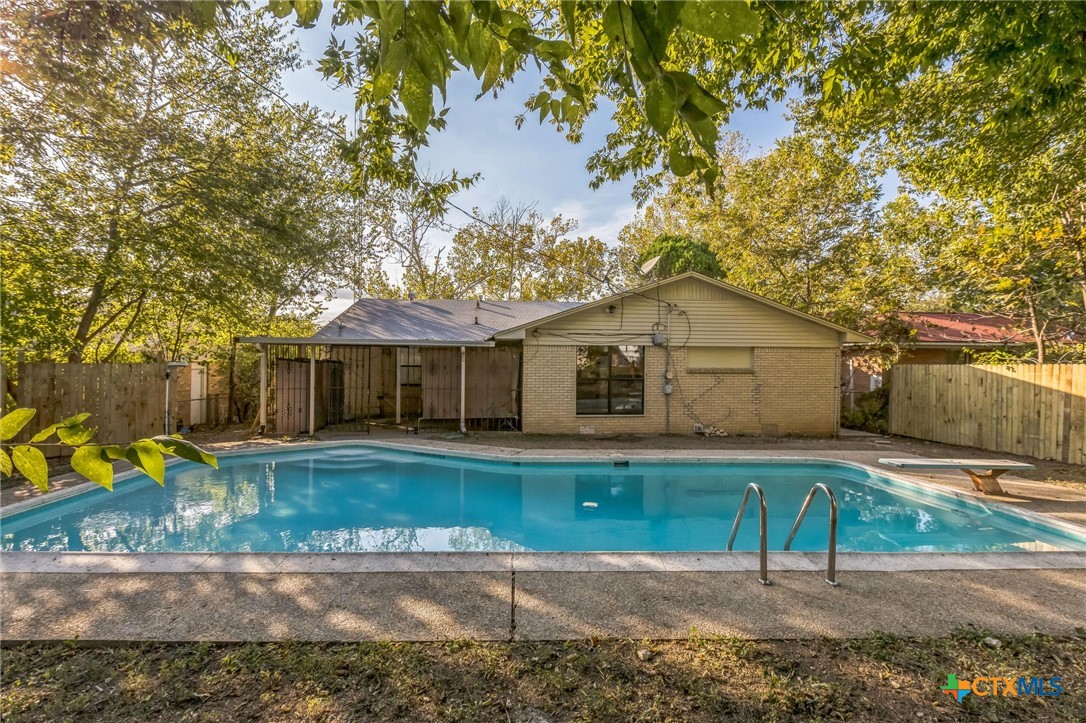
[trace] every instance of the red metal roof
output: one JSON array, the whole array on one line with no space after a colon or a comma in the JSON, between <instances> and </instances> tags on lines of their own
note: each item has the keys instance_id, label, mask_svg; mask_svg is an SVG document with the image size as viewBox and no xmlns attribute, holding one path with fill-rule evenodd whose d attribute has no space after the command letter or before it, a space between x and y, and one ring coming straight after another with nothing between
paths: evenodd
<instances>
[{"instance_id":1,"label":"red metal roof","mask_svg":"<svg viewBox=\"0 0 1086 723\"><path fill-rule=\"evenodd\" d=\"M916 330L915 341L919 343L958 344L966 346L973 344L1025 344L1032 343L1032 337L1022 324L1013 318L1001 315L991 315L968 313L899 313L895 315L903 322Z\"/></svg>"}]
</instances>

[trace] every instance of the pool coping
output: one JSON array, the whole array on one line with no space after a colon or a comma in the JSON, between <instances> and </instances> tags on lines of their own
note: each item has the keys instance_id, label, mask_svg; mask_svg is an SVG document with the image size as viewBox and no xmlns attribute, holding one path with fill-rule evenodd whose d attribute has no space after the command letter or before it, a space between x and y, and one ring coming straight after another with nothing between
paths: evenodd
<instances>
[{"instance_id":1,"label":"pool coping","mask_svg":"<svg viewBox=\"0 0 1086 723\"><path fill-rule=\"evenodd\" d=\"M232 552L125 553L12 551L0 553L0 572L69 573L100 573L107 574L205 572L274 574L301 573L370 572L612 572L757 571L759 564L757 552L430 552L266 553ZM920 478L850 460L809 456L763 456L729 450L727 455L642 452L575 454L527 454L521 449L501 453L373 440L336 440L277 444L274 450L374 447L444 458L451 456L484 461L563 464L632 461L642 464L667 463L680 459L685 463L722 463L825 464L852 468L942 497L962 499L984 506L994 502ZM838 552L837 565L839 571L917 571L1023 569L1086 569L1086 551L1022 551L1010 552ZM826 552L774 552L768 553L770 571L815 571L826 568ZM95 483L87 482L0 507L0 519L101 488ZM1086 527L1053 516L999 505L1008 513L1071 534L1086 537ZM249 447L216 452L217 458L267 454L268 448ZM143 476L136 469L116 474L115 484ZM170 459L166 466L184 464L186 460Z\"/></svg>"},{"instance_id":2,"label":"pool coping","mask_svg":"<svg viewBox=\"0 0 1086 723\"><path fill-rule=\"evenodd\" d=\"M29 552L6 552L0 555L0 573L88 574L201 573L259 574L350 573L565 572L756 572L760 566L758 552L456 552L224 553L191 552L167 553ZM1086 551L1046 551L1042 552L898 553L843 552L837 555L837 572L857 572L1086 569ZM826 567L826 552L769 552L768 571L821 573Z\"/></svg>"}]
</instances>

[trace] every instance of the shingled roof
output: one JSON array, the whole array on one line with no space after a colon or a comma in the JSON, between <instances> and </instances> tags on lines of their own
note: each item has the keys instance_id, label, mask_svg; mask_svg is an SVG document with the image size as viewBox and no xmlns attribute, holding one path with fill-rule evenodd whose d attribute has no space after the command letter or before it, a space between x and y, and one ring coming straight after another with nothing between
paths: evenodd
<instances>
[{"instance_id":1,"label":"shingled roof","mask_svg":"<svg viewBox=\"0 0 1086 723\"><path fill-rule=\"evenodd\" d=\"M360 299L313 335L315 339L335 340L425 342L480 342L490 339L495 333L535 321L577 306L581 302L523 301Z\"/></svg>"},{"instance_id":2,"label":"shingled roof","mask_svg":"<svg viewBox=\"0 0 1086 723\"><path fill-rule=\"evenodd\" d=\"M898 313L896 317L916 331L915 341L920 344L959 344L963 345L1024 344L1032 343L1033 339L1029 333L1023 329L1022 324L1009 316L968 313Z\"/></svg>"}]
</instances>

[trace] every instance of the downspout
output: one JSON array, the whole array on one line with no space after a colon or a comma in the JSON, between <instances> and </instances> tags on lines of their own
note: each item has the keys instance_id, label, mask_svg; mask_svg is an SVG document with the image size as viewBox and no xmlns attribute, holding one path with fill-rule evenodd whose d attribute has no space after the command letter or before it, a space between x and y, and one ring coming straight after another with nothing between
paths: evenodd
<instances>
[{"instance_id":1,"label":"downspout","mask_svg":"<svg viewBox=\"0 0 1086 723\"><path fill-rule=\"evenodd\" d=\"M309 389L308 432L310 437L315 437L316 407L316 347L309 346L310 360Z\"/></svg>"},{"instance_id":2,"label":"downspout","mask_svg":"<svg viewBox=\"0 0 1086 723\"><path fill-rule=\"evenodd\" d=\"M401 422L401 386L402 348L398 347L395 350L396 376L395 413L395 422L398 426Z\"/></svg>"},{"instance_id":3,"label":"downspout","mask_svg":"<svg viewBox=\"0 0 1086 723\"><path fill-rule=\"evenodd\" d=\"M260 355L259 363L260 381L260 407L259 416L260 418L258 435L266 435L267 425L268 383L268 353L266 344L258 344Z\"/></svg>"},{"instance_id":4,"label":"downspout","mask_svg":"<svg viewBox=\"0 0 1086 723\"><path fill-rule=\"evenodd\" d=\"M840 432L841 399L842 395L841 380L842 366L841 351L839 346L835 352L834 362L835 374L834 415L833 430L833 437L838 437ZM839 338L844 335L839 334ZM850 381L852 376L850 373Z\"/></svg>"},{"instance_id":5,"label":"downspout","mask_svg":"<svg viewBox=\"0 0 1086 723\"><path fill-rule=\"evenodd\" d=\"M665 434L670 434L670 401L672 390L670 364L670 316L672 312L672 307L670 302L667 307L667 311L665 325L665 338L664 342L665 360L665 365L663 385L663 391L665 402Z\"/></svg>"},{"instance_id":6,"label":"downspout","mask_svg":"<svg viewBox=\"0 0 1086 723\"><path fill-rule=\"evenodd\" d=\"M466 391L466 347L460 346L460 433L466 433L465 405Z\"/></svg>"}]
</instances>

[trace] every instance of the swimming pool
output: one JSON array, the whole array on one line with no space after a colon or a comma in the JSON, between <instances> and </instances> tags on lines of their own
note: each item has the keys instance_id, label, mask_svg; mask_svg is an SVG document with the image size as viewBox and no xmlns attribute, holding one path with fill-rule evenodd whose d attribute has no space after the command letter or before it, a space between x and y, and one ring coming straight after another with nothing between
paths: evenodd
<instances>
[{"instance_id":1,"label":"swimming pool","mask_svg":"<svg viewBox=\"0 0 1086 723\"><path fill-rule=\"evenodd\" d=\"M639 551L722 551L746 484L759 482L767 496L769 548L780 550L807 491L818 481L833 488L839 503L838 550L861 552L958 552L1086 549L1086 540L1070 528L870 471L860 466L826 461L650 461L528 462L482 459L353 443L221 456L219 470L184 462L168 468L165 490L144 477L121 482L112 493L99 488L5 515L0 521L0 549L7 551L188 552ZM816 498L791 549L825 550L828 523L826 499ZM749 504L734 550L757 550L757 504Z\"/></svg>"}]
</instances>

